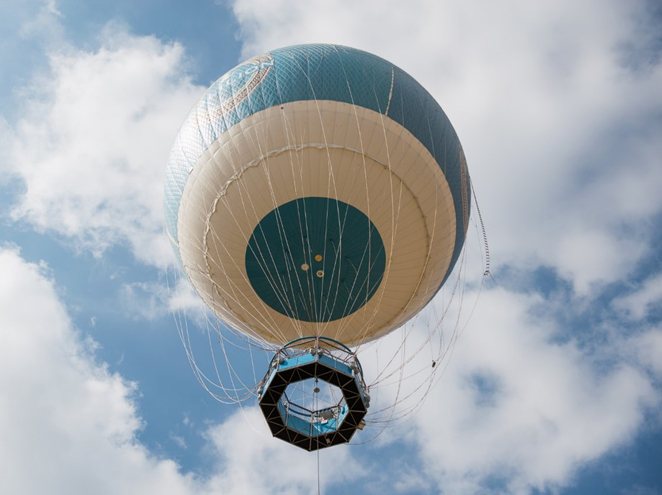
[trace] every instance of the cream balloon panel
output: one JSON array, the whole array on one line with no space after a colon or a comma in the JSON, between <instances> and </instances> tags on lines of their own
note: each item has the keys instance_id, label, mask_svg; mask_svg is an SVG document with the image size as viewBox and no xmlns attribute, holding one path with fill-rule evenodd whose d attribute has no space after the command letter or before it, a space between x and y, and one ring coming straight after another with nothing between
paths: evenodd
<instances>
[{"instance_id":1,"label":"cream balloon panel","mask_svg":"<svg viewBox=\"0 0 662 495\"><path fill-rule=\"evenodd\" d=\"M371 110L341 102L312 100L294 102L266 109L246 118L223 134L201 156L188 179L181 201L178 222L180 250L185 269L198 293L219 316L243 332L274 344L281 344L304 335L323 335L354 345L376 338L399 326L423 307L436 292L448 270L455 243L455 212L449 186L439 166L426 148L406 129L389 118ZM301 197L332 198L356 207L370 219L381 236L386 254L386 267L379 287L364 305L349 315L332 321L303 321L291 318L275 310L263 301L253 288L246 273L245 258L249 239L259 222L275 208ZM274 279L273 284L288 282Z\"/></svg>"}]
</instances>

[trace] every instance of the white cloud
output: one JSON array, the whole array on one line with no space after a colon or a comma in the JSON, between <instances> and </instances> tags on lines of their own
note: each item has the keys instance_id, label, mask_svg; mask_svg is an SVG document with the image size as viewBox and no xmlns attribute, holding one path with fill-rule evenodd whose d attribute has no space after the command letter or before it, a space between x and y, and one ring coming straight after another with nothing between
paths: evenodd
<instances>
[{"instance_id":1,"label":"white cloud","mask_svg":"<svg viewBox=\"0 0 662 495\"><path fill-rule=\"evenodd\" d=\"M424 0L408 3L406 8L394 1L345 2L316 0L307 2L235 0L233 8L241 27L245 55L301 42L334 42L362 48L387 58L407 70L432 92L448 113L464 145L490 235L494 262L531 266L543 264L557 268L584 295L594 286L622 279L649 249L649 219L662 210L662 196L657 192L662 181L661 152L662 64L653 54L657 20L647 11L647 2L589 1L578 4L569 0L531 3L519 0L477 5L468 2Z\"/></svg>"},{"instance_id":2,"label":"white cloud","mask_svg":"<svg viewBox=\"0 0 662 495\"><path fill-rule=\"evenodd\" d=\"M45 43L61 43L63 39L63 31L60 22L62 15L57 6L55 0L47 0L35 2L36 6L30 6L29 10L35 10L36 12L28 17L20 26L19 33L22 38L35 38Z\"/></svg>"},{"instance_id":3,"label":"white cloud","mask_svg":"<svg viewBox=\"0 0 662 495\"><path fill-rule=\"evenodd\" d=\"M172 261L172 254L163 234L162 193L164 172L170 148L179 126L201 90L192 84L187 74L183 48L177 44L166 44L151 36L132 36L117 26L109 26L102 35L100 47L93 51L84 51L61 45L51 52L49 70L24 91L24 112L10 135L6 171L24 182L25 189L13 211L14 218L28 221L39 230L50 231L75 240L79 246L99 254L113 244L127 243L136 257L149 264L163 266Z\"/></svg>"},{"instance_id":4,"label":"white cloud","mask_svg":"<svg viewBox=\"0 0 662 495\"><path fill-rule=\"evenodd\" d=\"M658 380L662 378L662 329L658 328L644 332L635 338L632 343L636 354L640 362L649 369L656 375Z\"/></svg>"},{"instance_id":5,"label":"white cloud","mask_svg":"<svg viewBox=\"0 0 662 495\"><path fill-rule=\"evenodd\" d=\"M484 293L468 329L458 342L441 382L433 388L424 405L409 422L396 425L395 437L414 437L424 463L424 472L437 483L443 493L481 493L486 492L529 493L534 489L542 491L568 486L582 466L631 441L644 423L646 413L659 405L662 395L653 385L648 375L637 365L630 364L629 346L640 346L639 337L624 341L619 353L609 356L612 366L597 363L604 355L597 356L579 346L574 339L561 343L559 330L542 308L550 305L550 301L494 289ZM655 361L660 345L650 346L646 359ZM659 340L657 335L649 334L645 341L648 345ZM411 420L417 426L412 436Z\"/></svg>"},{"instance_id":6,"label":"white cloud","mask_svg":"<svg viewBox=\"0 0 662 495\"><path fill-rule=\"evenodd\" d=\"M557 267L561 276L573 281L575 289L581 294L589 294L592 284L598 284L602 282L610 282L626 276L636 261L641 259L648 251L648 245L640 239L621 236L599 227L595 228L587 223L581 226L577 225L567 230L555 243L554 258L549 262Z\"/></svg>"},{"instance_id":7,"label":"white cloud","mask_svg":"<svg viewBox=\"0 0 662 495\"><path fill-rule=\"evenodd\" d=\"M141 425L133 400L135 386L95 362L91 352L79 340L50 280L44 276L42 267L24 262L16 251L1 249L0 255L0 325L3 335L3 344L0 348L0 428L0 476L6 493L153 493L184 494L193 493L191 478L179 474L175 462L153 458L135 439L135 433Z\"/></svg>"},{"instance_id":8,"label":"white cloud","mask_svg":"<svg viewBox=\"0 0 662 495\"><path fill-rule=\"evenodd\" d=\"M181 274L175 274L168 282L169 289L168 294L167 307L170 312L187 312L195 318L197 314L200 318L209 313L209 310L199 296L195 292L192 286L186 277Z\"/></svg>"},{"instance_id":9,"label":"white cloud","mask_svg":"<svg viewBox=\"0 0 662 495\"><path fill-rule=\"evenodd\" d=\"M168 313L168 306L167 302L169 295L168 288L158 283L148 282L132 282L123 284L120 290L120 297L123 313L130 315L136 318L151 320L164 316Z\"/></svg>"},{"instance_id":10,"label":"white cloud","mask_svg":"<svg viewBox=\"0 0 662 495\"><path fill-rule=\"evenodd\" d=\"M190 317L195 322L204 326L204 321L212 314L194 290L186 277L174 274L176 275L164 283L158 282L134 282L122 284L119 293L120 304L124 313L136 318L151 320L165 316L171 313L176 313L182 316Z\"/></svg>"},{"instance_id":11,"label":"white cloud","mask_svg":"<svg viewBox=\"0 0 662 495\"><path fill-rule=\"evenodd\" d=\"M643 282L640 288L633 292L617 300L615 304L616 307L623 310L631 317L638 320L645 318L648 312L654 308L658 308L662 306L662 273L653 276Z\"/></svg>"}]
</instances>

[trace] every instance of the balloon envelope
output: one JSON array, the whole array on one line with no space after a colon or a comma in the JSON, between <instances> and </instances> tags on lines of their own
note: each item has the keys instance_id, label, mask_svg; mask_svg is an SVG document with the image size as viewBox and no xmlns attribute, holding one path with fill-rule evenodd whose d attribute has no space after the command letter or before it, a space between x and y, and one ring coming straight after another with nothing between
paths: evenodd
<instances>
[{"instance_id":1,"label":"balloon envelope","mask_svg":"<svg viewBox=\"0 0 662 495\"><path fill-rule=\"evenodd\" d=\"M169 160L165 190L166 230L184 269L199 295L219 317L240 331L259 340L281 345L302 336L327 336L351 346L377 338L404 323L426 305L448 277L462 249L469 215L470 183L462 148L450 121L430 94L408 74L385 60L365 52L337 45L302 45L275 50L242 63L217 80L194 107L178 135Z\"/></svg>"}]
</instances>

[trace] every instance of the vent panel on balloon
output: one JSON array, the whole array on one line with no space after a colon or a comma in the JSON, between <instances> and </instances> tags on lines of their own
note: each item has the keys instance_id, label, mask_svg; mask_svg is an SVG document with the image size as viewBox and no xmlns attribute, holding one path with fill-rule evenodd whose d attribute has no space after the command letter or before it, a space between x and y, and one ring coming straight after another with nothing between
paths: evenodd
<instances>
[{"instance_id":1,"label":"vent panel on balloon","mask_svg":"<svg viewBox=\"0 0 662 495\"><path fill-rule=\"evenodd\" d=\"M349 442L357 429L362 429L369 402L369 398L359 362L350 350L333 339L311 337L296 340L281 348L272 360L271 365L258 391L259 403L268 425L274 436L309 451Z\"/></svg>"}]
</instances>

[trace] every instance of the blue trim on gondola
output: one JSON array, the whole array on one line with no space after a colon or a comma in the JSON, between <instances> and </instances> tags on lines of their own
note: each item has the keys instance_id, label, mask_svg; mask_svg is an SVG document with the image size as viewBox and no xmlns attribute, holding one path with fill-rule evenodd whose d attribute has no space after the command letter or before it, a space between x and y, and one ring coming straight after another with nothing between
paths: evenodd
<instances>
[{"instance_id":1,"label":"blue trim on gondola","mask_svg":"<svg viewBox=\"0 0 662 495\"><path fill-rule=\"evenodd\" d=\"M348 413L348 406L342 405L339 409L338 418L334 417L321 421L312 421L302 418L291 413L286 406L287 403L284 399L278 402L278 410L286 427L298 433L312 438L333 433L337 431Z\"/></svg>"}]
</instances>

